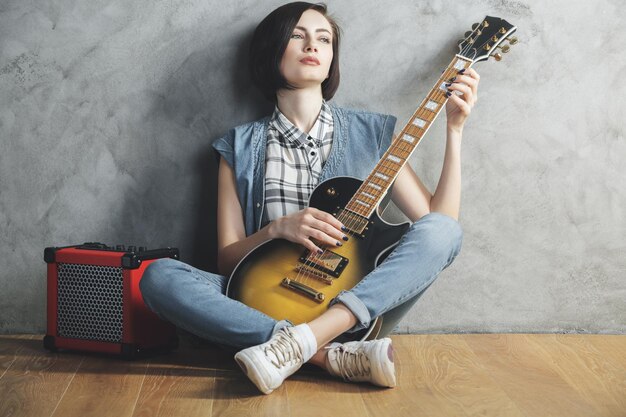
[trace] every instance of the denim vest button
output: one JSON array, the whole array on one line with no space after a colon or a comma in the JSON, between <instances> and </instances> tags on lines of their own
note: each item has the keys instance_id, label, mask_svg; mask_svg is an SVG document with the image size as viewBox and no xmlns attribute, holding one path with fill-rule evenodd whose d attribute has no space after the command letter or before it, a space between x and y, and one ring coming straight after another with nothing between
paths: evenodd
<instances>
[{"instance_id":1,"label":"denim vest button","mask_svg":"<svg viewBox=\"0 0 626 417\"><path fill-rule=\"evenodd\" d=\"M258 209L261 205L260 203L257 203L256 207L257 206Z\"/></svg>"}]
</instances>

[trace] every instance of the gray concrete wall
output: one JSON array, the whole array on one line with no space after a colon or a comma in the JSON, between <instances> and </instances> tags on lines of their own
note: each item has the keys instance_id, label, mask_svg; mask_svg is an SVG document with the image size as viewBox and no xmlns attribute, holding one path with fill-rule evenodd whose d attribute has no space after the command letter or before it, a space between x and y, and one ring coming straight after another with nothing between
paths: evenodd
<instances>
[{"instance_id":1,"label":"gray concrete wall","mask_svg":"<svg viewBox=\"0 0 626 417\"><path fill-rule=\"evenodd\" d=\"M396 114L403 125L455 51L455 40L486 14L503 17L518 26L519 42L500 64L491 61L475 66L481 75L480 98L467 125L463 143L463 191L461 220L465 233L463 250L397 328L397 332L626 332L626 258L625 253L626 160L624 80L626 64L625 10L617 0L600 0L595 2L480 0L471 2L354 0L329 3L345 32L341 55L343 82L334 100L337 104ZM281 2L231 1L34 1L2 0L0 12L0 332L45 332L46 268L42 258L44 248L90 241L181 248L182 260L210 270L215 265L215 159L209 144L230 127L265 115L270 109L250 85L245 68L247 42L256 23ZM410 163L433 191L443 158L445 123L441 117L420 146ZM389 220L404 220L397 210L388 211Z\"/></svg>"}]
</instances>

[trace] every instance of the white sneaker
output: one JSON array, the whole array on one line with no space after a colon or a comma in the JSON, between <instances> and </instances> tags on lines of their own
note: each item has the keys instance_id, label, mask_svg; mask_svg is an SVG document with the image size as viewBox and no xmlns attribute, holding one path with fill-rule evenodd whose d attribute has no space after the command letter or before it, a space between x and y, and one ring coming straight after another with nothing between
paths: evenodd
<instances>
[{"instance_id":1,"label":"white sneaker","mask_svg":"<svg viewBox=\"0 0 626 417\"><path fill-rule=\"evenodd\" d=\"M370 382L376 385L386 387L396 387L395 369L393 359L393 350L390 337L377 340L348 342L343 344L337 343L333 343L328 347L327 364L327 368L332 375L340 377L347 381L359 382L364 381Z\"/></svg>"},{"instance_id":2,"label":"white sneaker","mask_svg":"<svg viewBox=\"0 0 626 417\"><path fill-rule=\"evenodd\" d=\"M281 385L285 379L297 371L315 352L316 346L307 346L306 338L294 327L285 327L276 332L268 342L239 351L234 358L243 371L263 394L269 394Z\"/></svg>"}]
</instances>

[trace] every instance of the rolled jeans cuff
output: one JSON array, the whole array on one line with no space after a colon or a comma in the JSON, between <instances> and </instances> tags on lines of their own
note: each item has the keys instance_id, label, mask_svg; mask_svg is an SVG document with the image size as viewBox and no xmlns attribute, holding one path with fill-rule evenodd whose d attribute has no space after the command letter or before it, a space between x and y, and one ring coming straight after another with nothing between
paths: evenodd
<instances>
[{"instance_id":1,"label":"rolled jeans cuff","mask_svg":"<svg viewBox=\"0 0 626 417\"><path fill-rule=\"evenodd\" d=\"M330 301L329 306L330 307L338 302L343 304L354 314L357 319L357 324L346 332L350 333L355 332L370 327L371 316L369 311L365 304L351 292L344 290L342 290L337 296Z\"/></svg>"},{"instance_id":2,"label":"rolled jeans cuff","mask_svg":"<svg viewBox=\"0 0 626 417\"><path fill-rule=\"evenodd\" d=\"M287 320L281 320L276 322L271 333L270 338L277 332L281 329L285 327L287 327L294 326L294 325L291 321Z\"/></svg>"}]
</instances>

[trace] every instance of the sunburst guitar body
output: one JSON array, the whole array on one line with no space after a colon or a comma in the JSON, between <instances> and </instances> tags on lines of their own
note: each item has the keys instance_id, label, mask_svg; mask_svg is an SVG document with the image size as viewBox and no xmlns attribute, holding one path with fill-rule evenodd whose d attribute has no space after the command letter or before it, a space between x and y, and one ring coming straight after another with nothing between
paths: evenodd
<instances>
[{"instance_id":1,"label":"sunburst guitar body","mask_svg":"<svg viewBox=\"0 0 626 417\"><path fill-rule=\"evenodd\" d=\"M295 324L309 322L327 310L330 301L343 290L348 290L355 286L389 254L409 227L410 223L389 224L380 217L379 210L375 210L369 219L344 209L363 183L359 179L348 177L335 177L318 185L310 197L309 206L332 214L340 219L348 228L349 239L340 246L325 247L322 255L311 253L301 245L282 239L269 240L254 249L235 268L228 283L227 295L278 320L286 319ZM378 318L365 330L349 335L344 335L342 340L375 338L382 319ZM388 201L386 197L378 207L385 207Z\"/></svg>"}]
</instances>

